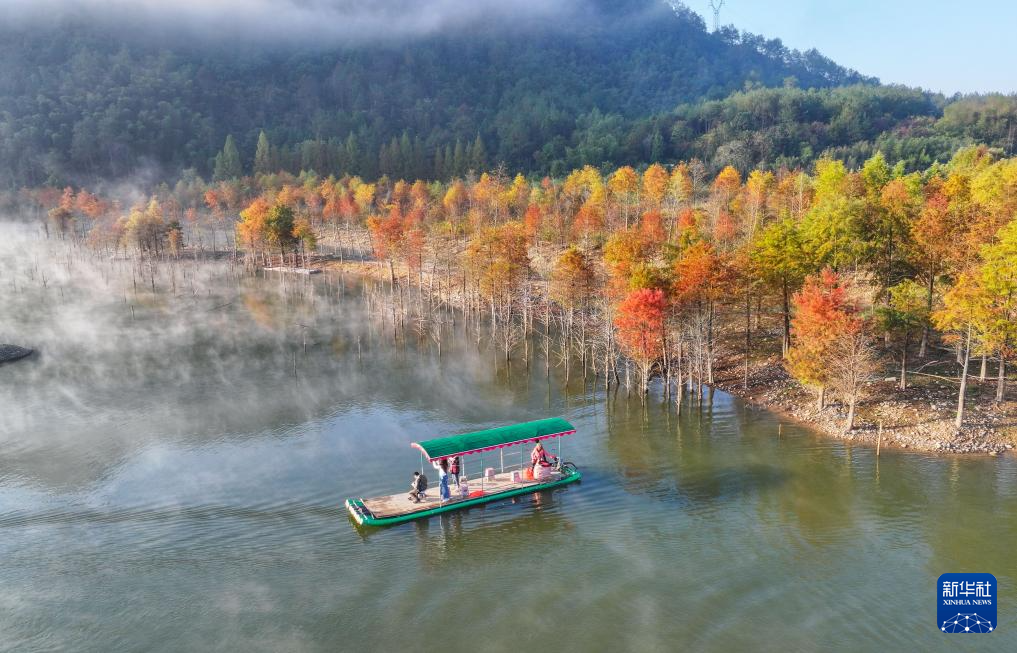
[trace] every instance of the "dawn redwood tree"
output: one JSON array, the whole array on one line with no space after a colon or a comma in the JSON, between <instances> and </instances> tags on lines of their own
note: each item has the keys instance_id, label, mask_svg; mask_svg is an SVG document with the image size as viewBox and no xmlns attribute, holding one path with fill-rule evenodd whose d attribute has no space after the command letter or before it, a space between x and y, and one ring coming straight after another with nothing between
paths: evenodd
<instances>
[{"instance_id":1,"label":"dawn redwood tree","mask_svg":"<svg viewBox=\"0 0 1017 653\"><path fill-rule=\"evenodd\" d=\"M568 248L558 257L551 271L549 289L550 298L561 308L561 349L566 369L566 379L568 378L569 354L573 340L578 342L579 350L584 363L586 359L586 312L591 302L594 289L595 275L591 260L583 251L573 245Z\"/></svg>"},{"instance_id":2,"label":"dawn redwood tree","mask_svg":"<svg viewBox=\"0 0 1017 653\"><path fill-rule=\"evenodd\" d=\"M873 356L865 330L865 320L856 301L849 294L849 285L841 275L827 268L818 275L808 277L793 301L795 313L793 321L794 343L788 355L787 366L790 373L801 382L817 389L817 408L824 409L826 388L834 388L849 408L846 430L852 430L854 423L855 409L863 383L872 372Z\"/></svg>"},{"instance_id":3,"label":"dawn redwood tree","mask_svg":"<svg viewBox=\"0 0 1017 653\"><path fill-rule=\"evenodd\" d=\"M629 227L630 208L635 204L640 186L639 177L635 170L629 166L625 166L616 170L609 179L608 186L613 196L617 198L622 205L625 229Z\"/></svg>"},{"instance_id":4,"label":"dawn redwood tree","mask_svg":"<svg viewBox=\"0 0 1017 653\"><path fill-rule=\"evenodd\" d=\"M265 222L266 242L279 248L281 254L285 256L286 248L295 244L296 240L294 235L295 217L293 209L284 204L277 204L268 211Z\"/></svg>"},{"instance_id":5,"label":"dawn redwood tree","mask_svg":"<svg viewBox=\"0 0 1017 653\"><path fill-rule=\"evenodd\" d=\"M786 357L791 346L791 296L798 288L812 266L803 246L797 223L790 218L771 223L756 241L751 253L751 257L762 280L779 291L782 300L783 332L782 352Z\"/></svg>"},{"instance_id":6,"label":"dawn redwood tree","mask_svg":"<svg viewBox=\"0 0 1017 653\"><path fill-rule=\"evenodd\" d=\"M618 341L623 350L639 368L641 397L645 397L648 391L648 384L652 370L658 358L662 354L666 301L663 291L658 289L638 289L629 293L616 309L615 320Z\"/></svg>"},{"instance_id":7,"label":"dawn redwood tree","mask_svg":"<svg viewBox=\"0 0 1017 653\"><path fill-rule=\"evenodd\" d=\"M271 206L263 196L259 196L246 208L240 212L240 221L236 224L237 238L243 246L245 251L245 257L251 260L265 249L267 236L266 221Z\"/></svg>"},{"instance_id":8,"label":"dawn redwood tree","mask_svg":"<svg viewBox=\"0 0 1017 653\"><path fill-rule=\"evenodd\" d=\"M956 252L963 233L963 224L956 219L956 214L950 211L949 200L941 190L942 180L935 178L926 186L926 198L920 211L910 226L910 234L913 244L913 262L926 286L926 310L931 314L934 308L937 281L951 266L951 262L956 259ZM923 330L919 353L919 357L924 357L928 348L930 332L928 324Z\"/></svg>"},{"instance_id":9,"label":"dawn redwood tree","mask_svg":"<svg viewBox=\"0 0 1017 653\"><path fill-rule=\"evenodd\" d=\"M953 337L959 340L962 354L960 382L955 427L960 429L963 425L969 366L973 344L984 335L984 329L989 319L989 305L991 300L976 274L965 272L960 274L956 282L945 294L943 308L933 314L933 318L937 328L954 333Z\"/></svg>"},{"instance_id":10,"label":"dawn redwood tree","mask_svg":"<svg viewBox=\"0 0 1017 653\"><path fill-rule=\"evenodd\" d=\"M704 381L708 384L713 384L714 332L715 315L717 302L727 290L731 279L731 272L726 260L707 243L701 241L688 248L674 264L671 270L672 279L671 292L672 301L679 310L690 318L689 323L692 330L691 342L693 349L690 353L695 355L697 375L701 386Z\"/></svg>"},{"instance_id":11,"label":"dawn redwood tree","mask_svg":"<svg viewBox=\"0 0 1017 653\"><path fill-rule=\"evenodd\" d=\"M889 289L889 295L887 304L878 308L876 313L881 330L899 340L901 356L899 387L902 391L907 389L907 369L911 342L914 335L928 325L930 316L926 303L925 291L920 284L911 279L907 279Z\"/></svg>"},{"instance_id":12,"label":"dawn redwood tree","mask_svg":"<svg viewBox=\"0 0 1017 653\"><path fill-rule=\"evenodd\" d=\"M405 236L405 226L401 210L397 204L393 204L387 216L371 215L366 222L375 256L388 261L392 279L394 280L393 260L400 254Z\"/></svg>"},{"instance_id":13,"label":"dawn redwood tree","mask_svg":"<svg viewBox=\"0 0 1017 653\"><path fill-rule=\"evenodd\" d=\"M998 355L998 367L996 401L1001 403L1004 399L1007 358L1017 344L1017 218L999 231L996 243L985 246L982 250L983 265L980 271L980 282L988 297L985 331L986 344Z\"/></svg>"}]
</instances>

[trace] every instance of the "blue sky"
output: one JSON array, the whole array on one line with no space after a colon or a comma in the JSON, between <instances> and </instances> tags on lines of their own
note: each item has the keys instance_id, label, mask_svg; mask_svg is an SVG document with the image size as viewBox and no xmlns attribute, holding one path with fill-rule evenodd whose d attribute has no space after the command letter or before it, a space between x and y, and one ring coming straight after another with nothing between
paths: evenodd
<instances>
[{"instance_id":1,"label":"blue sky","mask_svg":"<svg viewBox=\"0 0 1017 653\"><path fill-rule=\"evenodd\" d=\"M721 23L783 41L786 46L802 50L815 47L837 63L880 78L885 83L901 83L950 94L954 92L1017 92L1017 0L952 1L948 0L853 0L828 2L813 0L726 0L721 15ZM685 0L689 8L702 14L711 28L713 19L709 0Z\"/></svg>"}]
</instances>

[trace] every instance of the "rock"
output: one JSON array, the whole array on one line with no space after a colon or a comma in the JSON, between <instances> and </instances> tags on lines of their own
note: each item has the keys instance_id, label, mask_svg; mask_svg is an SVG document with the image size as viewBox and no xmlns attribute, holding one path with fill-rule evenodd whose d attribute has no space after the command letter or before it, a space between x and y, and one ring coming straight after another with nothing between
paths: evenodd
<instances>
[{"instance_id":1,"label":"rock","mask_svg":"<svg viewBox=\"0 0 1017 653\"><path fill-rule=\"evenodd\" d=\"M34 352L34 350L14 345L6 344L0 344L0 364L20 360L29 356Z\"/></svg>"}]
</instances>

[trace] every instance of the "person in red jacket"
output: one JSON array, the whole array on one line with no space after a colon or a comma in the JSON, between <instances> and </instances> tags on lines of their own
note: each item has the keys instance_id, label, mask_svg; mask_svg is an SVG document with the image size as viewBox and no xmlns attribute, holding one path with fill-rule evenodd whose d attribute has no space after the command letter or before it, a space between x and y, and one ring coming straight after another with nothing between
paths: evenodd
<instances>
[{"instance_id":1,"label":"person in red jacket","mask_svg":"<svg viewBox=\"0 0 1017 653\"><path fill-rule=\"evenodd\" d=\"M546 451L543 447L541 442L537 441L536 445L531 453L531 466L536 477L537 473L537 467L550 467L553 465Z\"/></svg>"},{"instance_id":2,"label":"person in red jacket","mask_svg":"<svg viewBox=\"0 0 1017 653\"><path fill-rule=\"evenodd\" d=\"M452 482L457 488L460 483L459 476L460 478L460 460L459 456L454 456L449 459L449 468L448 472Z\"/></svg>"}]
</instances>

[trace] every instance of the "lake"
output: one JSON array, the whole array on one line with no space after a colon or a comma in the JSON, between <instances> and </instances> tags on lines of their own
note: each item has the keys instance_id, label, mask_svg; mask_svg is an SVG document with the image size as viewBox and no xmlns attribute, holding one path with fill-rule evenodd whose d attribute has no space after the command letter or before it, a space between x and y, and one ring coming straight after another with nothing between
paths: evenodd
<instances>
[{"instance_id":1,"label":"lake","mask_svg":"<svg viewBox=\"0 0 1017 653\"><path fill-rule=\"evenodd\" d=\"M654 392L646 406L573 375L568 388L558 367L547 380L537 346L527 367L520 352L508 366L491 340L447 323L440 358L434 338L410 334L398 341L367 305L360 285L349 277L249 277L216 263L160 266L152 283L124 262L92 261L89 254L17 229L0 235L0 341L36 347L41 355L0 369L0 650L150 651L519 650L933 650L1017 648L1014 582L1017 577L1017 467L1012 458L946 458L865 448L821 437L719 391L685 404L680 416ZM341 507L345 498L403 491L420 462L409 441L556 415L572 420L579 432L562 442L564 456L584 472L580 484L387 529L358 530ZM936 628L936 580L942 572L993 572L1001 585L998 631L984 637L956 638Z\"/></svg>"}]
</instances>

